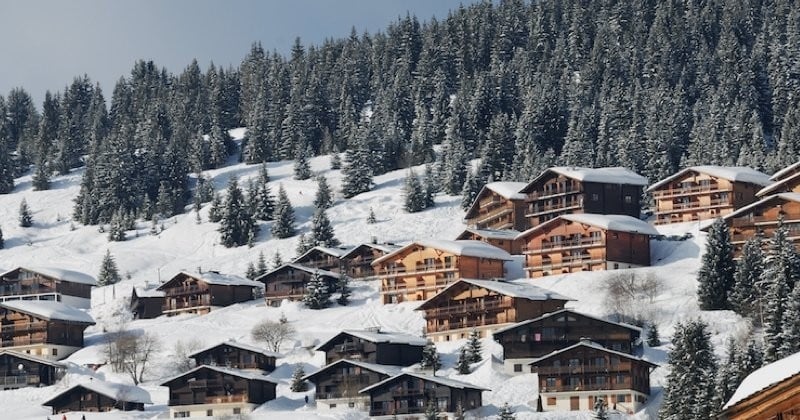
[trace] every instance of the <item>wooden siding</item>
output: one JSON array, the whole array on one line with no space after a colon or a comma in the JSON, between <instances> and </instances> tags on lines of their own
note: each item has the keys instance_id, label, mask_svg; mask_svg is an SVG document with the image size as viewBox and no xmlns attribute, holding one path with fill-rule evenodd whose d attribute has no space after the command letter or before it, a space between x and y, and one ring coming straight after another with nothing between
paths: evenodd
<instances>
[{"instance_id":1,"label":"wooden siding","mask_svg":"<svg viewBox=\"0 0 800 420\"><path fill-rule=\"evenodd\" d=\"M196 371L175 379L166 384L169 388L169 406L193 405L198 404L214 404L232 402L262 404L275 398L275 392L276 384L268 382L243 378L206 368L202 368Z\"/></svg>"},{"instance_id":2,"label":"wooden siding","mask_svg":"<svg viewBox=\"0 0 800 420\"><path fill-rule=\"evenodd\" d=\"M690 171L683 176L663 185L651 192L655 202L656 224L678 223L705 220L727 215L738 209L756 201L756 194L763 186L731 181L706 174Z\"/></svg>"},{"instance_id":3,"label":"wooden siding","mask_svg":"<svg viewBox=\"0 0 800 420\"><path fill-rule=\"evenodd\" d=\"M296 301L302 300L306 293L306 288L313 274L304 270L297 269L288 266L280 270L273 272L268 275L257 278L256 280L265 284L265 298L267 306L278 306L285 299ZM330 287L335 287L335 279L327 278Z\"/></svg>"},{"instance_id":4,"label":"wooden siding","mask_svg":"<svg viewBox=\"0 0 800 420\"><path fill-rule=\"evenodd\" d=\"M760 236L765 239L771 238L778 226L778 222L782 215L784 226L789 230L789 238L800 250L800 203L776 198L771 201L752 208L745 214L725 220L730 228L731 242L734 247L734 255L736 259L740 257L744 243L755 236Z\"/></svg>"},{"instance_id":5,"label":"wooden siding","mask_svg":"<svg viewBox=\"0 0 800 420\"><path fill-rule=\"evenodd\" d=\"M7 275L0 278L0 296L27 295L31 295L55 293L87 299L91 299L91 285L67 281L53 277L47 276L31 271L23 269L17 269Z\"/></svg>"},{"instance_id":6,"label":"wooden siding","mask_svg":"<svg viewBox=\"0 0 800 420\"><path fill-rule=\"evenodd\" d=\"M329 271L339 273L342 268L342 262L338 256L331 255L316 249L312 249L309 253L293 261L295 263L311 268Z\"/></svg>"},{"instance_id":7,"label":"wooden siding","mask_svg":"<svg viewBox=\"0 0 800 420\"><path fill-rule=\"evenodd\" d=\"M342 359L355 360L368 363L376 364L402 366L409 366L420 361L422 357L423 346L399 343L374 343L364 339L346 334L341 334L336 340L329 343L330 348L325 351L326 365Z\"/></svg>"},{"instance_id":8,"label":"wooden siding","mask_svg":"<svg viewBox=\"0 0 800 420\"><path fill-rule=\"evenodd\" d=\"M316 374L310 381L315 384L316 389L315 400L322 400L340 398L354 398L363 397L358 391L386 379L389 375L354 365L345 363L341 363L329 368L323 368L324 370Z\"/></svg>"},{"instance_id":9,"label":"wooden siding","mask_svg":"<svg viewBox=\"0 0 800 420\"><path fill-rule=\"evenodd\" d=\"M140 411L144 411L144 404L122 401L118 401L106 396L79 386L77 386L68 392L51 401L53 414L65 413L74 411L95 412L105 412L114 410L131 411L135 410Z\"/></svg>"},{"instance_id":10,"label":"wooden siding","mask_svg":"<svg viewBox=\"0 0 800 420\"><path fill-rule=\"evenodd\" d=\"M50 364L42 363L31 360L8 353L0 354L0 390L32 386L47 386L52 385L62 377L65 370Z\"/></svg>"},{"instance_id":11,"label":"wooden siding","mask_svg":"<svg viewBox=\"0 0 800 420\"><path fill-rule=\"evenodd\" d=\"M346 257L342 257L342 266L347 276L353 279L372 279L375 275L375 271L372 265L373 261L387 254L379 249L367 246L360 246L356 251Z\"/></svg>"},{"instance_id":12,"label":"wooden siding","mask_svg":"<svg viewBox=\"0 0 800 420\"><path fill-rule=\"evenodd\" d=\"M724 420L749 420L753 419L776 420L800 419L800 375L795 375L787 379L758 392L723 411L717 418Z\"/></svg>"},{"instance_id":13,"label":"wooden siding","mask_svg":"<svg viewBox=\"0 0 800 420\"><path fill-rule=\"evenodd\" d=\"M277 358L260 353L249 351L238 347L222 344L204 352L195 354L191 358L195 360L197 366L202 365L213 365L239 369L257 369L269 372L274 371L276 359Z\"/></svg>"},{"instance_id":14,"label":"wooden siding","mask_svg":"<svg viewBox=\"0 0 800 420\"><path fill-rule=\"evenodd\" d=\"M252 286L236 285L224 285L210 284L191 276L180 274L163 285L159 289L165 292L164 304L161 311L170 316L182 313L206 313L210 311L211 306L226 306L255 299L257 295L257 288Z\"/></svg>"},{"instance_id":15,"label":"wooden siding","mask_svg":"<svg viewBox=\"0 0 800 420\"><path fill-rule=\"evenodd\" d=\"M88 325L75 324L57 320L48 321L23 313L0 307L0 331L1 347L12 347L43 344L52 344L76 347L83 347L84 341L83 333Z\"/></svg>"},{"instance_id":16,"label":"wooden siding","mask_svg":"<svg viewBox=\"0 0 800 420\"><path fill-rule=\"evenodd\" d=\"M369 391L370 401L369 416L382 416L410 414L421 414L426 411L429 401L437 404L440 412L455 412L460 402L464 410L471 410L482 406L482 391L474 389L465 389L453 388L420 378L407 376L401 376L394 380Z\"/></svg>"},{"instance_id":17,"label":"wooden siding","mask_svg":"<svg viewBox=\"0 0 800 420\"><path fill-rule=\"evenodd\" d=\"M489 238L473 232L468 231L464 231L461 235L456 238L456 240L478 240L492 245L504 250L512 255L521 255L521 252L523 241L518 239L509 239Z\"/></svg>"},{"instance_id":18,"label":"wooden siding","mask_svg":"<svg viewBox=\"0 0 800 420\"><path fill-rule=\"evenodd\" d=\"M524 200L514 200L506 198L499 194L487 188L481 196L476 197L477 205L477 212L473 212L469 217L465 219L467 225L477 229L506 229L523 230L526 225L526 221L524 216L526 205Z\"/></svg>"},{"instance_id":19,"label":"wooden siding","mask_svg":"<svg viewBox=\"0 0 800 420\"><path fill-rule=\"evenodd\" d=\"M131 300L130 308L133 315L134 319L150 319L155 318L163 314L162 310L165 305L165 297L144 297L138 296L134 293Z\"/></svg>"}]
</instances>

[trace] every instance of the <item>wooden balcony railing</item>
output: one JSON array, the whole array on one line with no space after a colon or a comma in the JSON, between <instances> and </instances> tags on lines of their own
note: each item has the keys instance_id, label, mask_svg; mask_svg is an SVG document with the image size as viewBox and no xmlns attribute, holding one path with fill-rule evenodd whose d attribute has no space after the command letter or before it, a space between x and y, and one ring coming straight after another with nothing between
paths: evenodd
<instances>
[{"instance_id":1,"label":"wooden balcony railing","mask_svg":"<svg viewBox=\"0 0 800 420\"><path fill-rule=\"evenodd\" d=\"M527 245L522 247L522 252L525 254L534 254L543 253L555 250L565 250L583 248L590 248L604 245L604 241L602 237L593 237L585 238L585 237L578 240L566 240L558 242L544 242L536 246L528 247Z\"/></svg>"},{"instance_id":2,"label":"wooden balcony railing","mask_svg":"<svg viewBox=\"0 0 800 420\"><path fill-rule=\"evenodd\" d=\"M492 197L491 200L480 203L480 208L483 209L483 208L491 206L492 205L505 203L503 202L505 201L497 197Z\"/></svg>"},{"instance_id":3,"label":"wooden balcony railing","mask_svg":"<svg viewBox=\"0 0 800 420\"><path fill-rule=\"evenodd\" d=\"M437 317L446 316L454 314L463 314L475 312L501 310L513 308L513 300L497 299L490 300L482 300L475 302L463 304L458 304L446 306L441 306L424 310L426 317Z\"/></svg>"},{"instance_id":4,"label":"wooden balcony railing","mask_svg":"<svg viewBox=\"0 0 800 420\"><path fill-rule=\"evenodd\" d=\"M15 386L19 387L33 385L37 385L41 382L39 376L33 375L11 375L7 376L0 376L0 386Z\"/></svg>"},{"instance_id":5,"label":"wooden balcony railing","mask_svg":"<svg viewBox=\"0 0 800 420\"><path fill-rule=\"evenodd\" d=\"M591 259L593 258L575 257L565 257L560 263L544 262L540 265L526 265L524 269L528 271L547 271L584 265L588 264L589 265L602 263L606 261L601 258Z\"/></svg>"},{"instance_id":6,"label":"wooden balcony railing","mask_svg":"<svg viewBox=\"0 0 800 420\"><path fill-rule=\"evenodd\" d=\"M47 341L46 337L15 337L12 339L5 339L0 342L0 347L10 347L30 345L43 344Z\"/></svg>"},{"instance_id":7,"label":"wooden balcony railing","mask_svg":"<svg viewBox=\"0 0 800 420\"><path fill-rule=\"evenodd\" d=\"M778 224L778 217L774 216L751 216L749 217L742 217L733 219L732 227L744 227L760 225ZM791 221L800 220L800 214L792 213L783 214L783 219L784 223Z\"/></svg>"},{"instance_id":8,"label":"wooden balcony railing","mask_svg":"<svg viewBox=\"0 0 800 420\"><path fill-rule=\"evenodd\" d=\"M166 296L174 296L191 294L204 293L209 290L202 288L197 285L190 285L192 286L180 287L168 288L164 290Z\"/></svg>"},{"instance_id":9,"label":"wooden balcony railing","mask_svg":"<svg viewBox=\"0 0 800 420\"><path fill-rule=\"evenodd\" d=\"M4 334L27 333L29 332L46 331L47 327L47 322L43 321L36 321L38 322L33 322L4 325L0 328L0 333Z\"/></svg>"},{"instance_id":10,"label":"wooden balcony railing","mask_svg":"<svg viewBox=\"0 0 800 420\"><path fill-rule=\"evenodd\" d=\"M37 283L28 285L16 283L17 284L0 285L0 296L32 295L54 293L56 292L54 285L48 284L41 284Z\"/></svg>"},{"instance_id":11,"label":"wooden balcony railing","mask_svg":"<svg viewBox=\"0 0 800 420\"><path fill-rule=\"evenodd\" d=\"M425 391L423 388L401 388L397 389L392 389L392 396L405 396L420 395L424 395Z\"/></svg>"},{"instance_id":12,"label":"wooden balcony railing","mask_svg":"<svg viewBox=\"0 0 800 420\"><path fill-rule=\"evenodd\" d=\"M490 325L494 325L499 323L497 317L495 317L478 320L469 320L465 321L449 322L443 325L437 325L432 329L426 326L425 331L427 333L442 332L465 328L470 328Z\"/></svg>"},{"instance_id":13,"label":"wooden balcony railing","mask_svg":"<svg viewBox=\"0 0 800 420\"><path fill-rule=\"evenodd\" d=\"M540 387L540 392L544 393L547 392L565 392L588 391L606 391L627 390L632 389L630 382L626 380L626 383L610 383L610 382L598 384L591 383L576 385L570 385L552 386L548 387L544 386Z\"/></svg>"},{"instance_id":14,"label":"wooden balcony railing","mask_svg":"<svg viewBox=\"0 0 800 420\"><path fill-rule=\"evenodd\" d=\"M572 201L554 204L540 205L533 205L529 206L526 213L526 217L533 217L553 212L562 211L567 211L581 208L582 204L580 200L572 200Z\"/></svg>"},{"instance_id":15,"label":"wooden balcony railing","mask_svg":"<svg viewBox=\"0 0 800 420\"><path fill-rule=\"evenodd\" d=\"M418 265L414 268L407 268L403 266L400 266L392 268L383 268L375 272L377 276L384 277L410 276L422 273L433 273L458 270L458 267L456 263L445 264L443 263L438 263L436 264L428 264Z\"/></svg>"},{"instance_id":16,"label":"wooden balcony railing","mask_svg":"<svg viewBox=\"0 0 800 420\"><path fill-rule=\"evenodd\" d=\"M670 197L683 196L704 193L710 193L733 192L730 189L726 190L720 189L718 184L714 183L712 184L704 185L700 185L678 188L662 189L653 191L652 196L656 199L666 199Z\"/></svg>"},{"instance_id":17,"label":"wooden balcony railing","mask_svg":"<svg viewBox=\"0 0 800 420\"><path fill-rule=\"evenodd\" d=\"M170 302L162 306L162 311L171 311L192 308L207 306L211 306L211 301L210 297L206 297L199 299L191 299L186 301Z\"/></svg>"},{"instance_id":18,"label":"wooden balcony railing","mask_svg":"<svg viewBox=\"0 0 800 420\"><path fill-rule=\"evenodd\" d=\"M533 367L534 371L542 375L558 376L592 374L597 374L623 372L630 372L632 368L629 363L622 363L612 364L608 363L603 365L585 364L574 366L562 366L558 367L548 366Z\"/></svg>"},{"instance_id":19,"label":"wooden balcony railing","mask_svg":"<svg viewBox=\"0 0 800 420\"><path fill-rule=\"evenodd\" d=\"M495 211L490 212L485 215L479 215L480 219L475 222L476 225L481 225L486 223L508 215L512 213L513 209L505 207L499 209Z\"/></svg>"},{"instance_id":20,"label":"wooden balcony railing","mask_svg":"<svg viewBox=\"0 0 800 420\"><path fill-rule=\"evenodd\" d=\"M693 201L686 203L673 203L671 208L661 208L659 207L656 213L661 214L671 213L702 208L707 208L728 206L732 205L731 200L727 199L716 199L711 201L708 203L703 203L699 201Z\"/></svg>"},{"instance_id":21,"label":"wooden balcony railing","mask_svg":"<svg viewBox=\"0 0 800 420\"><path fill-rule=\"evenodd\" d=\"M528 194L526 201L530 202L540 200L546 199L566 194L581 193L582 191L580 187L576 185L568 185L562 188L551 189L540 191L535 191Z\"/></svg>"},{"instance_id":22,"label":"wooden balcony railing","mask_svg":"<svg viewBox=\"0 0 800 420\"><path fill-rule=\"evenodd\" d=\"M420 284L412 282L411 284L403 283L405 282L394 284L385 284L381 286L381 292L392 291L401 291L407 293L417 291L444 287L459 279L455 278L450 279L444 278L437 278L435 282L425 283Z\"/></svg>"},{"instance_id":23,"label":"wooden balcony railing","mask_svg":"<svg viewBox=\"0 0 800 420\"><path fill-rule=\"evenodd\" d=\"M210 396L205 397L205 403L208 404L230 403L239 402L248 402L247 395L240 394L238 395Z\"/></svg>"}]
</instances>

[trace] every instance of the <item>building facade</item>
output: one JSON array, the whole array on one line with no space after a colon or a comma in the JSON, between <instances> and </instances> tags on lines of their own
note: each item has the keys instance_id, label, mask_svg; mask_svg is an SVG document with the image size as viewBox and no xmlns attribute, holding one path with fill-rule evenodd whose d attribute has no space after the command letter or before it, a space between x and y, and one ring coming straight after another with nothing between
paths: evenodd
<instances>
[{"instance_id":1,"label":"building facade","mask_svg":"<svg viewBox=\"0 0 800 420\"><path fill-rule=\"evenodd\" d=\"M788 232L788 239L792 241L796 247L800 244L800 193L791 192L775 194L765 197L757 202L736 211L723 218L730 230L730 241L734 248L734 257L738 259L741 255L742 250L746 241L755 237L760 237L765 240L771 239L781 222ZM708 227L702 229L707 231Z\"/></svg>"},{"instance_id":2,"label":"building facade","mask_svg":"<svg viewBox=\"0 0 800 420\"><path fill-rule=\"evenodd\" d=\"M400 373L400 367L367 363L345 359L340 359L303 378L315 385L315 403L318 410L352 409L369 411L369 396L359 393L363 389Z\"/></svg>"},{"instance_id":3,"label":"building facade","mask_svg":"<svg viewBox=\"0 0 800 420\"><path fill-rule=\"evenodd\" d=\"M349 278L360 280L371 280L376 279L375 272L372 262L400 248L401 247L391 244L364 243L352 248L340 257L344 272Z\"/></svg>"},{"instance_id":4,"label":"building facade","mask_svg":"<svg viewBox=\"0 0 800 420\"><path fill-rule=\"evenodd\" d=\"M276 359L282 355L258 347L230 340L195 351L187 357L194 360L196 366L207 365L238 369L252 369L266 372L270 372L274 371L276 364Z\"/></svg>"},{"instance_id":5,"label":"building facade","mask_svg":"<svg viewBox=\"0 0 800 420\"><path fill-rule=\"evenodd\" d=\"M53 385L64 375L66 368L62 363L24 353L11 350L4 350L0 352L0 390L14 389L25 387L36 387Z\"/></svg>"},{"instance_id":6,"label":"building facade","mask_svg":"<svg viewBox=\"0 0 800 420\"><path fill-rule=\"evenodd\" d=\"M723 407L722 412L716 417L720 420L748 420L753 419L786 420L800 418L800 352L766 365L754 371L743 380L730 399Z\"/></svg>"},{"instance_id":7,"label":"building facade","mask_svg":"<svg viewBox=\"0 0 800 420\"><path fill-rule=\"evenodd\" d=\"M152 289L133 288L131 294L131 298L129 307L134 319L153 319L163 314L163 309L165 305L165 299L166 295L164 291Z\"/></svg>"},{"instance_id":8,"label":"building facade","mask_svg":"<svg viewBox=\"0 0 800 420\"><path fill-rule=\"evenodd\" d=\"M162 308L162 313L171 316L186 313L206 314L215 306L219 307L252 300L262 297L263 285L258 282L248 280L237 276L225 275L216 272L194 273L181 272L160 286L156 290L164 293L164 304Z\"/></svg>"},{"instance_id":9,"label":"building facade","mask_svg":"<svg viewBox=\"0 0 800 420\"><path fill-rule=\"evenodd\" d=\"M506 229L523 230L526 224L525 217L525 201L526 195L519 191L527 185L521 182L492 182L485 185L477 195L473 203L466 211L465 221L468 226L477 229L483 229L502 230Z\"/></svg>"},{"instance_id":10,"label":"building facade","mask_svg":"<svg viewBox=\"0 0 800 420\"><path fill-rule=\"evenodd\" d=\"M302 265L309 268L338 273L343 270L341 258L349 249L343 248L339 248L315 246L307 251L302 255L293 260L292 263Z\"/></svg>"},{"instance_id":11,"label":"building facade","mask_svg":"<svg viewBox=\"0 0 800 420\"><path fill-rule=\"evenodd\" d=\"M52 407L52 414L58 414L76 411L89 412L106 412L114 410L127 411L144 411L144 404L153 404L148 392L139 387L107 382L92 378L89 382L74 385L53 397L41 405Z\"/></svg>"},{"instance_id":12,"label":"building facade","mask_svg":"<svg viewBox=\"0 0 800 420\"><path fill-rule=\"evenodd\" d=\"M315 350L325 352L325 363L330 364L338 360L347 359L366 363L399 366L409 366L419 362L422 358L423 347L428 343L424 338L397 332L382 331L378 328L364 330L344 330L318 346Z\"/></svg>"},{"instance_id":13,"label":"building facade","mask_svg":"<svg viewBox=\"0 0 800 420\"><path fill-rule=\"evenodd\" d=\"M310 268L299 264L289 263L275 269L256 278L255 281L262 283L264 286L264 295L267 306L278 307L283 300L298 301L302 300L307 292L307 287L312 277L316 275L322 277L328 284L332 291L341 276L338 273L317 269Z\"/></svg>"},{"instance_id":14,"label":"building facade","mask_svg":"<svg viewBox=\"0 0 800 420\"><path fill-rule=\"evenodd\" d=\"M10 349L53 360L60 360L70 355L84 346L84 330L95 323L92 317L87 313L62 303L53 301L35 301L9 301L0 303L0 341L2 349Z\"/></svg>"},{"instance_id":15,"label":"building facade","mask_svg":"<svg viewBox=\"0 0 800 420\"><path fill-rule=\"evenodd\" d=\"M484 242L502 249L512 255L521 255L522 242L518 237L520 232L515 230L494 230L467 228L461 234L456 237L456 240L475 240Z\"/></svg>"},{"instance_id":16,"label":"building facade","mask_svg":"<svg viewBox=\"0 0 800 420\"><path fill-rule=\"evenodd\" d=\"M434 376L406 372L396 375L360 391L369 397L369 416L374 419L389 418L418 418L425 413L429 404L435 404L440 413L451 418L460 406L463 411L476 409L482 406L482 392L489 390L468 383Z\"/></svg>"},{"instance_id":17,"label":"building facade","mask_svg":"<svg viewBox=\"0 0 800 420\"><path fill-rule=\"evenodd\" d=\"M30 299L56 301L61 302L77 308L87 309L91 308L91 288L96 285L96 279L86 274L74 271L56 268L30 268L18 267L0 274L0 302L11 300Z\"/></svg>"}]
</instances>

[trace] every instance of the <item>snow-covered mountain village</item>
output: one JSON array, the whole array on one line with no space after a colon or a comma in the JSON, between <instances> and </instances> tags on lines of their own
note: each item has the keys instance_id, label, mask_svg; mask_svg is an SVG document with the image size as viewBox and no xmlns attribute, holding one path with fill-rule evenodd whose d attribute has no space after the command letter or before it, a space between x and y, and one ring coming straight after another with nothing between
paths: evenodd
<instances>
[{"instance_id":1,"label":"snow-covered mountain village","mask_svg":"<svg viewBox=\"0 0 800 420\"><path fill-rule=\"evenodd\" d=\"M0 405L5 420L199 419L668 419L791 419L800 417L800 192L799 11L791 2L610 2L505 0L473 2L421 21L409 11L378 31L351 29L349 36L278 46L255 41L238 66L192 63L178 73L142 58L114 85L107 102L102 86L85 75L38 100L21 86L0 97Z\"/></svg>"}]
</instances>

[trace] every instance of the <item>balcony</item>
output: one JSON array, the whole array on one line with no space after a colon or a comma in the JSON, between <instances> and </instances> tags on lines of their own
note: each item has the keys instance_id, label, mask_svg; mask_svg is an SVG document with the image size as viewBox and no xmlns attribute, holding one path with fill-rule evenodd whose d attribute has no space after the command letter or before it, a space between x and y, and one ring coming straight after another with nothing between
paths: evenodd
<instances>
[{"instance_id":1,"label":"balcony","mask_svg":"<svg viewBox=\"0 0 800 420\"><path fill-rule=\"evenodd\" d=\"M0 347L11 347L43 344L47 342L46 337L15 337L10 339L3 339L0 343Z\"/></svg>"},{"instance_id":2,"label":"balcony","mask_svg":"<svg viewBox=\"0 0 800 420\"><path fill-rule=\"evenodd\" d=\"M524 269L527 271L548 271L574 267L585 265L591 265L604 263L605 259L601 258L597 258L569 257L565 257L560 263L544 262L540 265L526 265Z\"/></svg>"},{"instance_id":3,"label":"balcony","mask_svg":"<svg viewBox=\"0 0 800 420\"><path fill-rule=\"evenodd\" d=\"M3 285L0 285L0 296L20 296L57 293L53 284L42 284L37 282L32 284L25 284L15 283Z\"/></svg>"},{"instance_id":4,"label":"balcony","mask_svg":"<svg viewBox=\"0 0 800 420\"><path fill-rule=\"evenodd\" d=\"M499 218L506 216L512 213L514 209L508 208L502 208L497 211L491 212L484 215L479 215L480 219L476 220L474 224L478 226L484 225Z\"/></svg>"},{"instance_id":5,"label":"balcony","mask_svg":"<svg viewBox=\"0 0 800 420\"><path fill-rule=\"evenodd\" d=\"M582 193L580 186L571 184L565 186L561 188L550 189L542 191L535 191L529 194L526 201L531 202L565 195L567 194Z\"/></svg>"},{"instance_id":6,"label":"balcony","mask_svg":"<svg viewBox=\"0 0 800 420\"><path fill-rule=\"evenodd\" d=\"M189 286L168 288L164 290L166 296L175 296L193 294L207 293L208 290L197 285L191 285Z\"/></svg>"},{"instance_id":7,"label":"balcony","mask_svg":"<svg viewBox=\"0 0 800 420\"><path fill-rule=\"evenodd\" d=\"M453 278L449 279L445 278L437 278L435 283L416 283L408 284L404 282L395 284L386 284L382 285L380 290L381 292L398 291L406 293L424 290L442 288L453 282L457 281L457 278Z\"/></svg>"},{"instance_id":8,"label":"balcony","mask_svg":"<svg viewBox=\"0 0 800 420\"><path fill-rule=\"evenodd\" d=\"M546 366L534 367L535 372L541 375L552 376L565 376L572 375L595 374L602 374L620 372L631 372L631 365L627 363L619 363L617 364L607 364L601 365L587 364L572 366L561 366L557 367L551 366Z\"/></svg>"},{"instance_id":9,"label":"balcony","mask_svg":"<svg viewBox=\"0 0 800 420\"><path fill-rule=\"evenodd\" d=\"M715 199L707 203L702 203L699 201L694 201L683 203L673 203L671 208L658 208L655 214L666 214L698 209L710 209L720 207L732 206L733 205L731 201L727 199Z\"/></svg>"},{"instance_id":10,"label":"balcony","mask_svg":"<svg viewBox=\"0 0 800 420\"><path fill-rule=\"evenodd\" d=\"M571 210L580 209L583 203L579 200L570 200L572 201L554 204L538 205L530 205L527 210L525 217L534 217L550 213L562 211L566 212Z\"/></svg>"},{"instance_id":11,"label":"balcony","mask_svg":"<svg viewBox=\"0 0 800 420\"><path fill-rule=\"evenodd\" d=\"M751 216L749 217L740 217L733 220L732 227L746 227L764 225L778 225L778 217L774 216ZM783 215L784 223L796 221L800 221L800 214L796 213L784 213Z\"/></svg>"},{"instance_id":12,"label":"balcony","mask_svg":"<svg viewBox=\"0 0 800 420\"><path fill-rule=\"evenodd\" d=\"M665 199L683 196L701 194L706 194L728 192L732 192L732 190L724 190L719 188L718 184L714 183L712 184L691 186L657 190L653 191L652 195L654 199Z\"/></svg>"},{"instance_id":13,"label":"balcony","mask_svg":"<svg viewBox=\"0 0 800 420\"><path fill-rule=\"evenodd\" d=\"M190 299L186 301L171 302L166 304L162 306L162 311L166 312L185 309L202 307L211 305L211 301L210 297L204 297L200 299Z\"/></svg>"},{"instance_id":14,"label":"balcony","mask_svg":"<svg viewBox=\"0 0 800 420\"><path fill-rule=\"evenodd\" d=\"M40 380L39 376L31 375L13 375L9 376L0 376L0 386L7 387L16 387L35 386L39 384Z\"/></svg>"},{"instance_id":15,"label":"balcony","mask_svg":"<svg viewBox=\"0 0 800 420\"><path fill-rule=\"evenodd\" d=\"M348 342L335 346L335 351L341 353L357 351L360 352L364 350L364 344L359 342Z\"/></svg>"},{"instance_id":16,"label":"balcony","mask_svg":"<svg viewBox=\"0 0 800 420\"><path fill-rule=\"evenodd\" d=\"M523 245L522 250L523 254L537 254L549 252L556 250L559 251L583 248L592 248L602 246L604 246L604 241L602 237L591 237L585 238L585 237L578 240L566 240L558 242L543 242L538 246L529 247Z\"/></svg>"},{"instance_id":17,"label":"balcony","mask_svg":"<svg viewBox=\"0 0 800 420\"><path fill-rule=\"evenodd\" d=\"M402 276L412 276L418 274L428 274L451 271L458 271L458 266L454 263L445 264L443 263L439 263L437 264L422 264L418 265L414 268L408 269L404 266L400 266L392 268L383 268L376 271L376 275L381 277L388 278Z\"/></svg>"},{"instance_id":18,"label":"balcony","mask_svg":"<svg viewBox=\"0 0 800 420\"><path fill-rule=\"evenodd\" d=\"M453 322L448 322L447 324L435 326L433 331L426 327L426 333L442 332L465 328L470 328L491 325L495 325L499 323L497 318L496 317L492 318L487 318L479 320L472 320Z\"/></svg>"},{"instance_id":19,"label":"balcony","mask_svg":"<svg viewBox=\"0 0 800 420\"><path fill-rule=\"evenodd\" d=\"M490 300L483 300L475 302L463 304L458 304L427 309L425 311L426 317L437 317L448 316L454 314L464 314L473 312L490 311L509 309L513 308L513 300L497 299Z\"/></svg>"},{"instance_id":20,"label":"balcony","mask_svg":"<svg viewBox=\"0 0 800 420\"><path fill-rule=\"evenodd\" d=\"M399 397L407 396L420 395L424 395L425 391L423 388L402 388L398 389L392 389L392 396L401 396Z\"/></svg>"},{"instance_id":21,"label":"balcony","mask_svg":"<svg viewBox=\"0 0 800 420\"><path fill-rule=\"evenodd\" d=\"M246 395L241 394L239 395L235 395L213 396L207 396L205 399L205 403L208 404L233 403L241 403L248 402L248 399Z\"/></svg>"},{"instance_id":22,"label":"balcony","mask_svg":"<svg viewBox=\"0 0 800 420\"><path fill-rule=\"evenodd\" d=\"M13 334L46 331L47 327L47 322L43 321L39 321L37 322L32 322L20 324L16 324L4 325L0 328L0 333L5 334Z\"/></svg>"},{"instance_id":23,"label":"balcony","mask_svg":"<svg viewBox=\"0 0 800 420\"><path fill-rule=\"evenodd\" d=\"M592 391L605 391L628 390L634 389L628 380L624 383L616 384L610 382L601 384L590 384L568 385L554 386L548 387L544 386L540 387L540 393L561 392L569 392Z\"/></svg>"}]
</instances>

